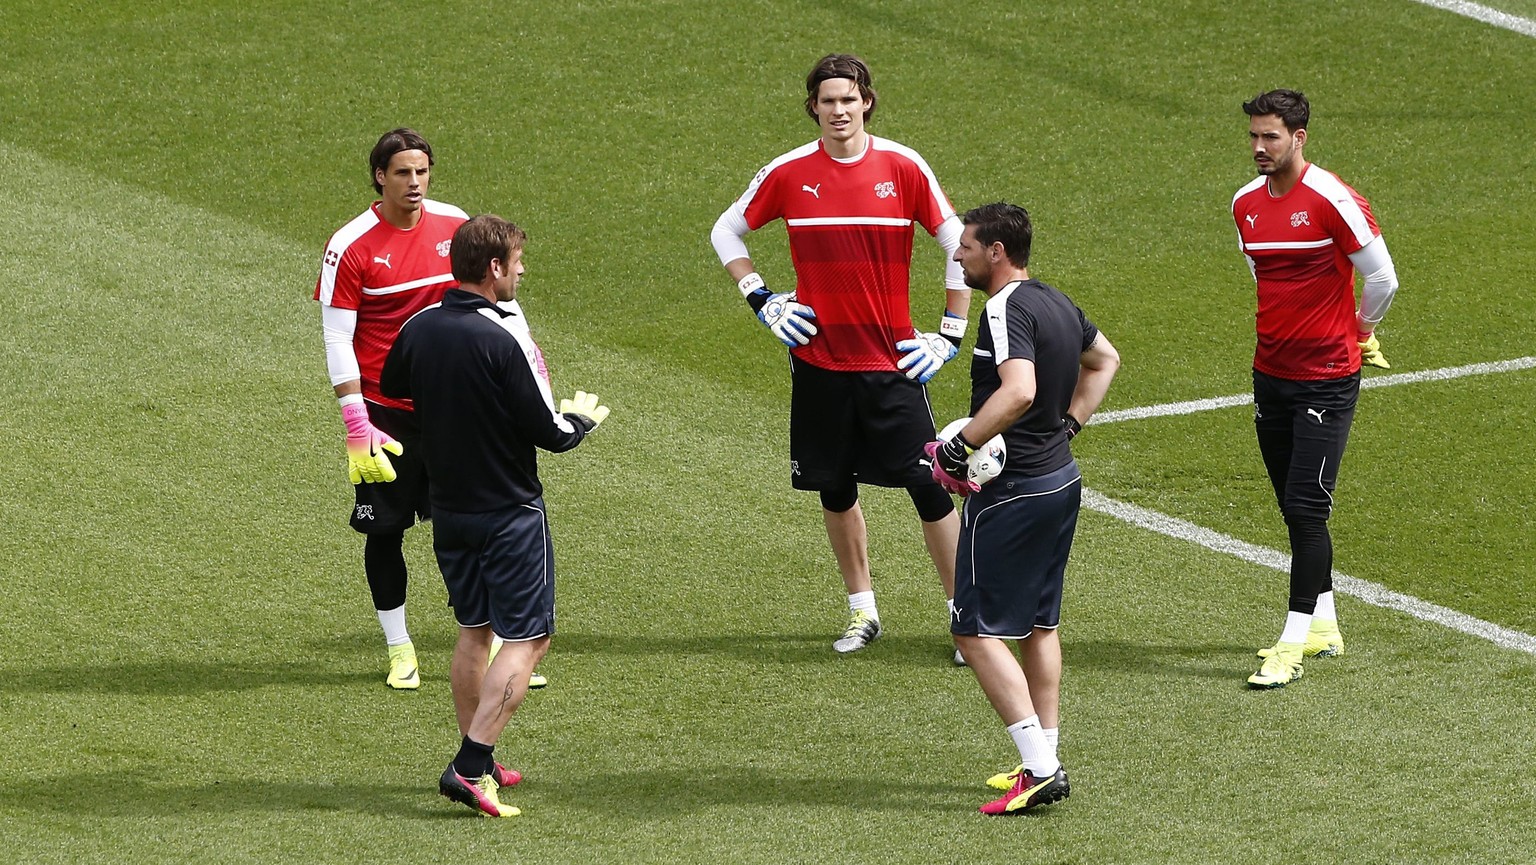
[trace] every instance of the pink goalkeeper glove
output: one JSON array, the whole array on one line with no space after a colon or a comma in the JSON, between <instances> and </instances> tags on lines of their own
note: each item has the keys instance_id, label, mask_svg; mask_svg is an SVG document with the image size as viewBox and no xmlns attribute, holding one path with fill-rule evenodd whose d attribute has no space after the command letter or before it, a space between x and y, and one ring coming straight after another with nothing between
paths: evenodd
<instances>
[{"instance_id":1,"label":"pink goalkeeper glove","mask_svg":"<svg viewBox=\"0 0 1536 865\"><path fill-rule=\"evenodd\" d=\"M397 474L389 459L388 454L400 455L403 451L402 445L388 434L372 425L369 419L367 409L360 394L342 397L341 410L347 430L348 475L352 484L388 482L396 480Z\"/></svg>"},{"instance_id":2,"label":"pink goalkeeper glove","mask_svg":"<svg viewBox=\"0 0 1536 865\"><path fill-rule=\"evenodd\" d=\"M930 466L933 479L949 493L965 497L980 490L980 485L966 476L957 477L945 467L946 458L940 452L948 443L944 441L932 441L924 446L924 451L931 461ZM962 476L967 473L964 460L960 461ZM963 449L964 445L958 445Z\"/></svg>"}]
</instances>

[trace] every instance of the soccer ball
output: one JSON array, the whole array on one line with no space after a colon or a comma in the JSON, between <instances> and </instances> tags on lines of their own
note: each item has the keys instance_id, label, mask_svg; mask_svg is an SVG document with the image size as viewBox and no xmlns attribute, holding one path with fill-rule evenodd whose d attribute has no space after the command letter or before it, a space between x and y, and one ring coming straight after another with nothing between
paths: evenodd
<instances>
[{"instance_id":1,"label":"soccer ball","mask_svg":"<svg viewBox=\"0 0 1536 865\"><path fill-rule=\"evenodd\" d=\"M1005 445L1001 435L997 435L978 448L968 459L968 478L979 485L984 485L997 477L1003 469L1006 461ZM947 441L959 433L972 418L967 417L958 419L946 425L938 434L938 438Z\"/></svg>"}]
</instances>

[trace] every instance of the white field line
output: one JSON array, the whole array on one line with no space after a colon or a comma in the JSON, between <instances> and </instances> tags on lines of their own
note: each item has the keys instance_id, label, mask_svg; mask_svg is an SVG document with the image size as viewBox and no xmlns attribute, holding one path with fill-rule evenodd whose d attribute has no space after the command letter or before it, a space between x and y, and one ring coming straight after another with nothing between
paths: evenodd
<instances>
[{"instance_id":1,"label":"white field line","mask_svg":"<svg viewBox=\"0 0 1536 865\"><path fill-rule=\"evenodd\" d=\"M1368 377L1362 381L1361 389L1367 389L1426 381L1434 381L1536 368L1536 355L1503 361L1479 363L1463 366ZM1238 395L1140 407L1098 413L1090 420L1090 424L1102 424L1164 416L1182 415L1236 406L1252 404L1252 394Z\"/></svg>"},{"instance_id":2,"label":"white field line","mask_svg":"<svg viewBox=\"0 0 1536 865\"><path fill-rule=\"evenodd\" d=\"M1335 590L1373 605L1406 613L1416 618L1487 640L1499 646L1536 655L1536 636L1511 629L1389 589L1379 584L1347 575L1335 570L1332 574ZM1083 489L1083 506L1148 530L1234 556L1246 561L1283 572L1289 572L1289 556L1278 551L1248 543L1218 532L1161 513L1109 498L1090 489Z\"/></svg>"},{"instance_id":3,"label":"white field line","mask_svg":"<svg viewBox=\"0 0 1536 865\"><path fill-rule=\"evenodd\" d=\"M1422 4L1448 11L1498 27L1532 37L1536 37L1536 21L1511 14L1481 4L1459 0L1414 0Z\"/></svg>"}]
</instances>

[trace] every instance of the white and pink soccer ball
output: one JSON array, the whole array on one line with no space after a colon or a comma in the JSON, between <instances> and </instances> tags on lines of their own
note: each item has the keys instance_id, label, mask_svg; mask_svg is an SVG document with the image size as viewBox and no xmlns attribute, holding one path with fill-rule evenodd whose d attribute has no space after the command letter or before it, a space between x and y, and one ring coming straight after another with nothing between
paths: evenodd
<instances>
[{"instance_id":1,"label":"white and pink soccer ball","mask_svg":"<svg viewBox=\"0 0 1536 865\"><path fill-rule=\"evenodd\" d=\"M1006 452L1002 435L997 435L978 448L968 459L968 478L979 485L984 485L997 477L1003 469L1006 461ZM948 441L960 432L972 418L966 417L955 420L947 425L937 434L940 440Z\"/></svg>"}]
</instances>

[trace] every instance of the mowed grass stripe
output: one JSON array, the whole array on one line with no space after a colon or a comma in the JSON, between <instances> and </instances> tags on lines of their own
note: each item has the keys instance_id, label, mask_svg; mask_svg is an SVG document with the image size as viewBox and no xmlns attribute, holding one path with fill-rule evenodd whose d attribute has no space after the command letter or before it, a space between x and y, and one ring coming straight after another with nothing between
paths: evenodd
<instances>
[{"instance_id":1,"label":"mowed grass stripe","mask_svg":"<svg viewBox=\"0 0 1536 865\"><path fill-rule=\"evenodd\" d=\"M1289 572L1290 554L1242 541L1221 533L1159 512L1110 498L1086 488L1083 492L1083 506L1122 520L1136 526L1283 572ZM1376 583L1335 571L1331 572L1336 590L1370 604L1403 612L1420 619L1487 640L1499 646L1536 655L1536 637L1395 591Z\"/></svg>"}]
</instances>

